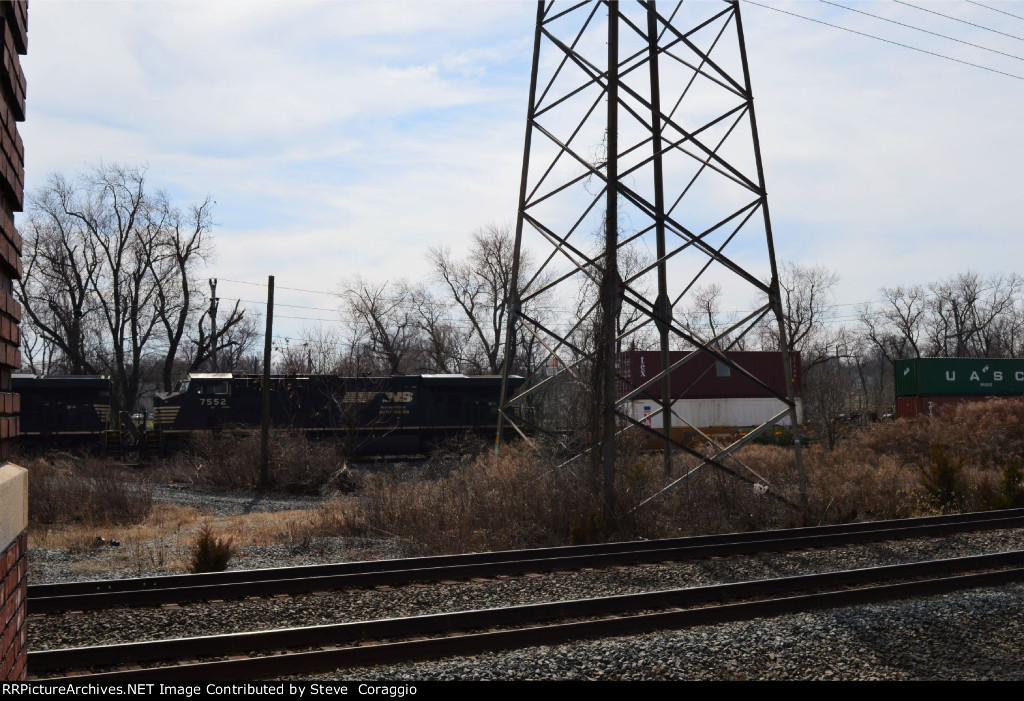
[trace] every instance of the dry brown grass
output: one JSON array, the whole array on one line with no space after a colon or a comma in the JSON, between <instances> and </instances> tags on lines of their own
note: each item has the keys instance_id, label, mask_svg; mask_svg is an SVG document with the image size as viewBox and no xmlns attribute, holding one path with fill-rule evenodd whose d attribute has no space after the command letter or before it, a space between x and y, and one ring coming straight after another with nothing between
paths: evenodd
<instances>
[{"instance_id":1,"label":"dry brown grass","mask_svg":"<svg viewBox=\"0 0 1024 701\"><path fill-rule=\"evenodd\" d=\"M670 493L638 509L640 502L700 463L696 457L677 454L671 476L664 475L660 457L624 444L617 460L616 517L607 523L603 517L601 481L585 459L571 461L552 450L535 450L524 444L507 445L497 457L482 445L460 444L414 473L365 473L357 493L342 495L316 509L216 519L217 532L233 536L238 547L284 543L304 548L324 537L366 535L399 539L414 553L462 552L546 546L614 539L649 538L904 517L952 509L985 510L1024 499L1024 402L995 401L984 404L964 405L941 417L879 424L852 434L831 451L816 445L803 452L808 484L806 504L801 504L793 450L781 446L749 445L725 465L737 474L753 478L752 470L772 486L768 494L717 469L705 467ZM199 527L199 514L157 505L141 525L110 526L106 531L146 563L170 558L160 548L190 543ZM209 444L173 465L159 468L152 474L165 478L175 470L190 470L195 482L250 488L256 481L251 443ZM280 487L313 490L340 465L328 445L303 443L282 447L278 458L297 461L295 466L282 466ZM54 533L38 524L30 535L36 545L58 542L80 550L89 548L102 518L87 515ZM932 480L951 465L955 467L955 500L939 504ZM935 461L938 454L949 456L945 468ZM178 560L165 565L185 569Z\"/></svg>"},{"instance_id":2,"label":"dry brown grass","mask_svg":"<svg viewBox=\"0 0 1024 701\"><path fill-rule=\"evenodd\" d=\"M724 466L751 479L755 472L773 487L767 495L714 467L704 468L667 495L637 509L639 502L700 464L693 456L677 455L670 478L664 475L660 456L622 446L617 465L616 517L611 524L603 521L600 483L582 460L559 467L557 459L522 445L506 447L501 457L482 452L433 477L400 481L380 476L367 478L358 499L323 530L348 534L375 533L406 539L420 552L450 552L542 546L616 538L647 538L904 517L954 509L983 511L1019 497L1020 481L1006 477L1006 466L1024 463L1024 402L998 401L958 407L944 417L880 424L854 434L831 451L814 445L802 453L808 481L807 502L802 504L792 448L750 444ZM955 498L937 497L934 479L945 467L935 464L935 454L948 455L957 472Z\"/></svg>"},{"instance_id":3,"label":"dry brown grass","mask_svg":"<svg viewBox=\"0 0 1024 701\"><path fill-rule=\"evenodd\" d=\"M45 524L68 523L81 523L91 526L105 526L138 523L145 520L152 506L152 494L139 475L115 464L93 458L80 458L65 453L37 458L23 463L29 472L29 514L32 521Z\"/></svg>"},{"instance_id":4,"label":"dry brown grass","mask_svg":"<svg viewBox=\"0 0 1024 701\"><path fill-rule=\"evenodd\" d=\"M556 471L553 460L519 445L494 457L487 453L463 457L461 467L446 469L447 475L402 480L391 475L373 474L364 476L358 499L346 505L344 513L333 512L329 517L348 534L384 535L409 540L426 552L454 552L535 546L558 543L569 537L573 518L582 518L596 507L593 490L579 478L578 465Z\"/></svg>"},{"instance_id":5,"label":"dry brown grass","mask_svg":"<svg viewBox=\"0 0 1024 701\"><path fill-rule=\"evenodd\" d=\"M144 523L102 527L82 523L48 524L31 523L29 530L29 547L62 550L89 557L70 564L73 570L83 575L115 571L132 572L140 576L145 572L185 573L191 568L190 551L204 525L209 525L219 534L232 538L235 548L281 544L292 545L303 551L311 548L316 539L327 533L336 533L340 530L328 513L343 513L343 507L332 505L314 509L240 515L216 518L194 508L168 504L155 504ZM110 541L120 542L119 547L110 547Z\"/></svg>"},{"instance_id":6,"label":"dry brown grass","mask_svg":"<svg viewBox=\"0 0 1024 701\"><path fill-rule=\"evenodd\" d=\"M259 485L260 462L260 436L258 431L240 430L215 433L197 433L190 437L188 447L162 462L151 473L151 479L234 489L254 489ZM270 443L270 488L279 492L305 494L339 490L343 491L350 487L346 479L345 460L335 442L309 440L301 434L281 431L272 433Z\"/></svg>"}]
</instances>

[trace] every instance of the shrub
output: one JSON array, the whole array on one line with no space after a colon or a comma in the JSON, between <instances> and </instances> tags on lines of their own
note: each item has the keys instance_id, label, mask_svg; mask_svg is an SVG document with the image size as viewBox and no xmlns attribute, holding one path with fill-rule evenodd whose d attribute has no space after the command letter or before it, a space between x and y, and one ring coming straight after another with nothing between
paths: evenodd
<instances>
[{"instance_id":1,"label":"shrub","mask_svg":"<svg viewBox=\"0 0 1024 701\"><path fill-rule=\"evenodd\" d=\"M1024 471L1019 463L1009 463L1003 467L1002 478L997 504L998 508L1019 508L1024 507Z\"/></svg>"},{"instance_id":2,"label":"shrub","mask_svg":"<svg viewBox=\"0 0 1024 701\"><path fill-rule=\"evenodd\" d=\"M138 476L118 467L95 460L75 458L66 454L40 458L27 463L29 478L29 514L32 522L44 524L73 523L101 526L135 524L144 521L152 509L152 491Z\"/></svg>"},{"instance_id":3,"label":"shrub","mask_svg":"<svg viewBox=\"0 0 1024 701\"><path fill-rule=\"evenodd\" d=\"M760 445L792 446L794 442L794 437L792 432L789 428L777 426L769 429L753 440L753 442ZM810 441L807 437L802 437L802 441L804 445L809 445Z\"/></svg>"},{"instance_id":4,"label":"shrub","mask_svg":"<svg viewBox=\"0 0 1024 701\"><path fill-rule=\"evenodd\" d=\"M239 489L254 489L259 485L260 469L260 432L252 430L226 431L215 433L197 432L191 436L189 445L181 452L165 460L156 472L162 479L180 481L197 485ZM345 460L337 443L329 440L311 440L297 432L274 432L270 437L270 487L287 493L314 494L324 491L345 491L353 488L352 475L344 475Z\"/></svg>"},{"instance_id":5,"label":"shrub","mask_svg":"<svg viewBox=\"0 0 1024 701\"><path fill-rule=\"evenodd\" d=\"M962 505L967 490L963 476L964 458L960 456L951 456L941 444L934 444L930 449L931 463L927 468L921 468L922 479L923 485L933 505L944 513L954 510Z\"/></svg>"},{"instance_id":6,"label":"shrub","mask_svg":"<svg viewBox=\"0 0 1024 701\"><path fill-rule=\"evenodd\" d=\"M207 522L201 529L192 548L191 561L189 571L195 574L200 573L224 571L235 552L233 537L223 538L215 536L211 525Z\"/></svg>"}]
</instances>

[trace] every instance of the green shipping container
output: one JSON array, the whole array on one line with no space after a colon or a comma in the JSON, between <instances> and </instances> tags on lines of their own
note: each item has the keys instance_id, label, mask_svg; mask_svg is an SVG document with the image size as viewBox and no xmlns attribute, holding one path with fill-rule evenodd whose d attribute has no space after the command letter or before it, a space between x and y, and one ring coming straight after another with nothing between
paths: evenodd
<instances>
[{"instance_id":1,"label":"green shipping container","mask_svg":"<svg viewBox=\"0 0 1024 701\"><path fill-rule=\"evenodd\" d=\"M954 396L1001 396L1024 395L1024 359L1008 358L993 359L985 358L913 358L896 360L894 365L895 383L895 396L949 395Z\"/></svg>"}]
</instances>

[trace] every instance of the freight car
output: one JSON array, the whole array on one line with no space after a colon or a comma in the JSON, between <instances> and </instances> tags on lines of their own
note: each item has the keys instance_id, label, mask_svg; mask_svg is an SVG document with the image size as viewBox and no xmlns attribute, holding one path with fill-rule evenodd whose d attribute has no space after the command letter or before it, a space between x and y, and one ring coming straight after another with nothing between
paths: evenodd
<instances>
[{"instance_id":1,"label":"freight car","mask_svg":"<svg viewBox=\"0 0 1024 701\"><path fill-rule=\"evenodd\" d=\"M19 434L23 443L71 444L93 442L97 445L104 439L110 420L110 381L108 377L98 376L76 376L42 377L32 374L13 374L11 380L11 390L19 396L20 407L14 408L19 414Z\"/></svg>"},{"instance_id":2,"label":"freight car","mask_svg":"<svg viewBox=\"0 0 1024 701\"><path fill-rule=\"evenodd\" d=\"M347 451L359 456L424 454L443 438L468 432L492 439L494 435L501 378L493 376L431 375L350 378L322 375L288 376L270 378L271 425L274 430L291 430L345 441ZM109 451L160 452L184 445L190 433L259 427L262 413L262 376L221 373L192 373L172 392L155 396L153 414L150 421L110 415L110 378L56 378L22 377L16 386L22 397L26 434L51 444L57 440L87 442ZM509 378L513 388L522 383L522 378Z\"/></svg>"},{"instance_id":3,"label":"freight car","mask_svg":"<svg viewBox=\"0 0 1024 701\"><path fill-rule=\"evenodd\" d=\"M708 353L698 353L670 374L670 395L672 399L671 433L676 440L686 440L696 435L694 428L711 435L731 436L741 433L763 423L783 410L786 404L777 397L787 395L787 384L781 352L726 351L726 358L756 377L767 389ZM660 353L656 351L631 351L620 354L618 368L620 393L624 394L655 376L661 367ZM660 382L649 387L638 397L629 401L625 411L633 418L657 430L662 428L661 414L652 416L660 407L662 390ZM800 374L800 353L794 351L791 355L792 381L796 398L798 423L803 421ZM674 350L669 357L670 364L676 363L689 353ZM776 424L789 427L790 421L787 415ZM653 446L662 442L649 437L645 442Z\"/></svg>"},{"instance_id":4,"label":"freight car","mask_svg":"<svg viewBox=\"0 0 1024 701\"><path fill-rule=\"evenodd\" d=\"M1024 359L1006 358L909 358L896 360L894 364L895 418L910 418L918 416L933 416L949 407L968 402L985 401L992 397L1024 397Z\"/></svg>"}]
</instances>

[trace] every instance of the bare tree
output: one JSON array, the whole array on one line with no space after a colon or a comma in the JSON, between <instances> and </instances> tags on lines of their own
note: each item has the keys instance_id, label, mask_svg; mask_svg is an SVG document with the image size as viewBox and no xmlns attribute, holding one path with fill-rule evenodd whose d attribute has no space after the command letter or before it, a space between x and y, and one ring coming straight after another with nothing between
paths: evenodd
<instances>
[{"instance_id":1,"label":"bare tree","mask_svg":"<svg viewBox=\"0 0 1024 701\"><path fill-rule=\"evenodd\" d=\"M925 290L919 285L907 287L883 288L880 294L882 299L879 305L865 304L858 311L858 317L865 336L890 362L898 358L913 357L922 357L922 338L928 310L928 299Z\"/></svg>"},{"instance_id":2,"label":"bare tree","mask_svg":"<svg viewBox=\"0 0 1024 701\"><path fill-rule=\"evenodd\" d=\"M339 375L346 374L348 362L341 333L336 329L322 326L304 327L296 338L284 338L284 343L276 346L279 353L279 359L276 364L279 372L286 374Z\"/></svg>"},{"instance_id":3,"label":"bare tree","mask_svg":"<svg viewBox=\"0 0 1024 701\"><path fill-rule=\"evenodd\" d=\"M24 309L29 332L54 349L49 370L77 373L110 373L114 384L114 404L123 409L135 408L145 375L158 374L165 388L170 386L170 373L178 356L185 331L200 306L192 290L192 268L205 260L209 249L211 200L180 211L165 194L147 192L145 168L99 164L72 180L55 173L40 190L29 195L24 249L25 273L16 290Z\"/></svg>"},{"instance_id":4,"label":"bare tree","mask_svg":"<svg viewBox=\"0 0 1024 701\"><path fill-rule=\"evenodd\" d=\"M48 374L49 370L58 367L58 358L59 350L53 341L37 333L33 325L23 323L20 328L20 343L22 362L20 371L40 375Z\"/></svg>"},{"instance_id":5,"label":"bare tree","mask_svg":"<svg viewBox=\"0 0 1024 701\"><path fill-rule=\"evenodd\" d=\"M722 288L718 283L712 284L695 288L688 298L688 303L679 314L684 329L694 336L705 341L718 338L709 345L722 351L732 346L734 338L732 334L723 334L724 330L736 323L735 313L724 314L721 309Z\"/></svg>"},{"instance_id":6,"label":"bare tree","mask_svg":"<svg viewBox=\"0 0 1024 701\"><path fill-rule=\"evenodd\" d=\"M447 305L432 292L428 286L421 284L410 288L409 303L415 315L415 322L419 329L422 345L423 360L427 368L434 372L447 373L459 372L465 365L469 335L461 332L458 325L450 319Z\"/></svg>"},{"instance_id":7,"label":"bare tree","mask_svg":"<svg viewBox=\"0 0 1024 701\"><path fill-rule=\"evenodd\" d=\"M86 191L69 203L67 213L81 221L89 233L91 242L101 263L103 273L93 279L93 292L104 326L104 335L110 342L103 347L102 363L110 370L119 407L133 409L141 386L143 357L158 327L159 320L155 313L157 284L150 273L150 263L161 232L150 216L145 191L145 173L143 169L113 165L95 168L83 181Z\"/></svg>"},{"instance_id":8,"label":"bare tree","mask_svg":"<svg viewBox=\"0 0 1024 701\"><path fill-rule=\"evenodd\" d=\"M1024 318L1021 307L1021 296L1024 291L1024 279L1015 274L982 276L972 270L925 286L882 288L878 302L861 306L858 316L864 335L890 362L898 358L932 356L948 357L967 356L993 357L1012 356L1021 351L1021 342L1024 335Z\"/></svg>"},{"instance_id":9,"label":"bare tree","mask_svg":"<svg viewBox=\"0 0 1024 701\"><path fill-rule=\"evenodd\" d=\"M450 297L469 325L469 343L470 353L466 360L477 373L499 374L501 370L504 350L503 346L508 310L508 302L513 285L512 274L514 239L510 228L491 225L474 232L468 254L464 259L456 259L448 248L432 247L427 255L436 277L445 287ZM529 275L528 257L520 256L522 275Z\"/></svg>"},{"instance_id":10,"label":"bare tree","mask_svg":"<svg viewBox=\"0 0 1024 701\"><path fill-rule=\"evenodd\" d=\"M162 365L161 373L164 391L171 391L175 359L187 328L204 306L202 296L195 293L197 264L208 260L212 253L211 231L212 227L211 212L213 202L209 197L198 205L192 205L186 213L174 206L165 193L158 193L152 216L163 233L150 256L150 269L156 284L156 316L163 329L167 350Z\"/></svg>"},{"instance_id":11,"label":"bare tree","mask_svg":"<svg viewBox=\"0 0 1024 701\"><path fill-rule=\"evenodd\" d=\"M100 275L100 263L86 226L69 212L71 201L75 196L74 187L58 174L53 174L41 192L29 196L28 223L22 227L24 272L17 284L17 295L25 313L25 326L36 336L56 348L54 368L73 374L96 373L94 345L97 341L94 312L98 309L94 294L95 279Z\"/></svg>"},{"instance_id":12,"label":"bare tree","mask_svg":"<svg viewBox=\"0 0 1024 701\"><path fill-rule=\"evenodd\" d=\"M409 284L403 280L393 283L372 283L357 276L351 280L342 283L343 312L355 335L350 343L363 346L374 362L374 367L368 371L389 374L405 373L416 364L418 352L421 345L420 330L415 317L408 303Z\"/></svg>"},{"instance_id":13,"label":"bare tree","mask_svg":"<svg viewBox=\"0 0 1024 701\"><path fill-rule=\"evenodd\" d=\"M836 330L829 326L835 315L833 292L839 278L837 273L822 266L807 266L784 262L778 269L787 341L785 349L781 348L778 335L778 326L773 320L762 323L759 328L760 343L764 350L800 351L802 367L805 371L830 357L836 342Z\"/></svg>"},{"instance_id":14,"label":"bare tree","mask_svg":"<svg viewBox=\"0 0 1024 701\"><path fill-rule=\"evenodd\" d=\"M219 367L228 370L243 372L261 372L262 364L262 355L257 354L257 363L254 371L249 360L249 355L254 353L257 345L263 341L263 331L259 323L259 316L253 314L241 306L240 302L236 301L233 307L224 311L218 310L216 349ZM203 304L204 311L195 321L192 335L190 333L185 356L186 364L190 373L201 370L208 364L212 365L213 348L213 340L208 332L210 309Z\"/></svg>"},{"instance_id":15,"label":"bare tree","mask_svg":"<svg viewBox=\"0 0 1024 701\"><path fill-rule=\"evenodd\" d=\"M1016 302L1024 288L1024 279L1015 274L1007 276L995 274L986 278L973 271L969 271L929 285L931 295L926 326L926 334L934 355L956 357L974 356L987 357L1005 354L1011 350L1000 332L1015 325L1002 323L1005 318L1014 314Z\"/></svg>"}]
</instances>

